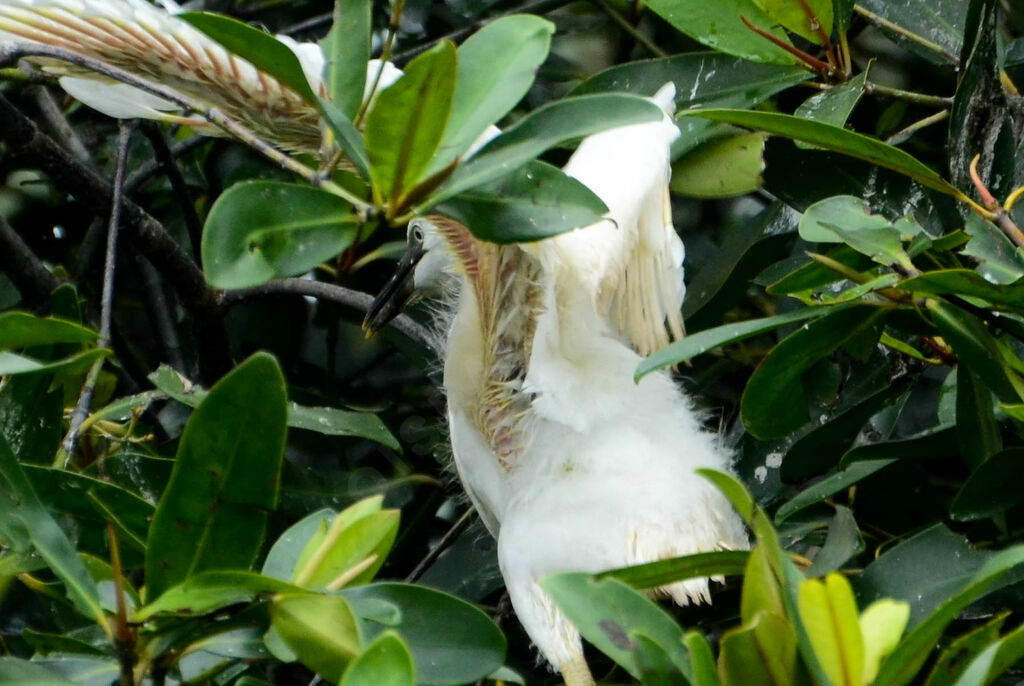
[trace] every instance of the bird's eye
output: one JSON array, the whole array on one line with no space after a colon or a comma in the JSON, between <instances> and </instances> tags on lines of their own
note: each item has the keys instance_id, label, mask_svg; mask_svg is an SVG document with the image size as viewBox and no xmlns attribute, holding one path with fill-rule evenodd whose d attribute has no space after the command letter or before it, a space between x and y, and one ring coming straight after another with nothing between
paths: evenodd
<instances>
[{"instance_id":1,"label":"bird's eye","mask_svg":"<svg viewBox=\"0 0 1024 686\"><path fill-rule=\"evenodd\" d=\"M412 227L411 228L411 233L413 240L417 243L422 243L424 239L424 234L422 228L417 225Z\"/></svg>"}]
</instances>

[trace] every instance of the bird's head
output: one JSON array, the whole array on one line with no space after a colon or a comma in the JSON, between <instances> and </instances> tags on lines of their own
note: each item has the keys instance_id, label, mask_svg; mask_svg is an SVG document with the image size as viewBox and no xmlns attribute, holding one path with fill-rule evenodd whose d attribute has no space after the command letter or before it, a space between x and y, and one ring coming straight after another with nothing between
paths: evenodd
<instances>
[{"instance_id":1,"label":"bird's head","mask_svg":"<svg viewBox=\"0 0 1024 686\"><path fill-rule=\"evenodd\" d=\"M428 218L418 217L409 222L406 251L399 260L394 274L377 296L366 313L363 326L369 337L382 328L419 297L436 293L442 289L443 282L453 274L454 258L439 227Z\"/></svg>"}]
</instances>

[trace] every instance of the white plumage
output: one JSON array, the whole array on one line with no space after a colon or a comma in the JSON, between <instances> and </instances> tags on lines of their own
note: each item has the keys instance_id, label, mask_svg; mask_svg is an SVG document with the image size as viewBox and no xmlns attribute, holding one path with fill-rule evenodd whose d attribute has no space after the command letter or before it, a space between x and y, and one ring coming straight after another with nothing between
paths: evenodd
<instances>
[{"instance_id":1,"label":"white plumage","mask_svg":"<svg viewBox=\"0 0 1024 686\"><path fill-rule=\"evenodd\" d=\"M672 225L668 202L669 146L678 132L670 117L674 90L669 84L653 98L667 112L663 121L618 128L585 139L565 169L606 201L609 220L530 245L496 246L477 242L465 228L445 220L414 220L410 229L414 257L403 261L421 288L442 279L459 279L459 299L448 331L444 377L455 464L464 486L490 532L497 537L500 566L517 616L545 658L572 684L590 683L578 633L538 584L539 577L561 571L592 572L702 551L747 547L747 536L742 522L716 488L693 472L702 466L727 471L731 459L713 434L704 430L690 402L665 373L650 374L636 384L632 376L643 355L682 335L682 244ZM708 579L694 579L663 589L681 604L710 600ZM394 281L381 298L394 297Z\"/></svg>"}]
</instances>

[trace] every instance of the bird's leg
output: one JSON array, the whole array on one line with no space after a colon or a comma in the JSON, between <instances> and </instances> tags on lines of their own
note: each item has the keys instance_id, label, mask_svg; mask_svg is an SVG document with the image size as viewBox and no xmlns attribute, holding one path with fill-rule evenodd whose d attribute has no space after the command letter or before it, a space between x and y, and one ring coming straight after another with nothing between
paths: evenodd
<instances>
[{"instance_id":1,"label":"bird's leg","mask_svg":"<svg viewBox=\"0 0 1024 686\"><path fill-rule=\"evenodd\" d=\"M579 654L568 661L559 666L560 671L566 686L594 686L595 682L583 655Z\"/></svg>"}]
</instances>

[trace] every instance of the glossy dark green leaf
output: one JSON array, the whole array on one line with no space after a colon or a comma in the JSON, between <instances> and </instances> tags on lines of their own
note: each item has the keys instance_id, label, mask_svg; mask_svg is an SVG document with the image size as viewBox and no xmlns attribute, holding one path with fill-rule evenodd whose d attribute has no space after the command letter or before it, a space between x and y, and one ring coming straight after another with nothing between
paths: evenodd
<instances>
[{"instance_id":1,"label":"glossy dark green leaf","mask_svg":"<svg viewBox=\"0 0 1024 686\"><path fill-rule=\"evenodd\" d=\"M989 281L977 272L965 269L946 269L926 272L918 276L907 279L900 284L900 288L906 288L918 293L933 295L960 295L980 298L994 304L1012 307L1024 307L1024 280L1019 280L1003 285Z\"/></svg>"},{"instance_id":2,"label":"glossy dark green leaf","mask_svg":"<svg viewBox=\"0 0 1024 686\"><path fill-rule=\"evenodd\" d=\"M258 69L271 75L311 104L315 104L316 98L297 56L286 45L269 34L233 18L220 14L205 12L185 12L177 15L223 46L230 52L247 60Z\"/></svg>"},{"instance_id":3,"label":"glossy dark green leaf","mask_svg":"<svg viewBox=\"0 0 1024 686\"><path fill-rule=\"evenodd\" d=\"M371 176L370 171L370 160L364 142L362 133L358 130L350 118L332 103L319 97L317 103L320 112L328 126L336 137L338 143L358 172L362 179L369 180Z\"/></svg>"},{"instance_id":4,"label":"glossy dark green leaf","mask_svg":"<svg viewBox=\"0 0 1024 686\"><path fill-rule=\"evenodd\" d=\"M533 83L536 71L546 58L555 28L551 22L533 15L522 14L502 17L488 23L458 47L458 72L450 117L436 155L428 167L427 175L442 170L456 158L462 156L485 130L506 115L522 98Z\"/></svg>"},{"instance_id":5,"label":"glossy dark green leaf","mask_svg":"<svg viewBox=\"0 0 1024 686\"><path fill-rule=\"evenodd\" d=\"M821 576L838 569L855 555L864 550L864 543L855 519L850 509L843 506L836 506L836 512L829 525L828 533L824 544L815 557L813 563L807 570L808 576Z\"/></svg>"},{"instance_id":6,"label":"glossy dark green leaf","mask_svg":"<svg viewBox=\"0 0 1024 686\"><path fill-rule=\"evenodd\" d=\"M692 334L652 354L639 365L635 373L636 380L651 372L684 362L696 356L722 346L795 323L824 316L833 310L829 308L807 308L780 315L726 325Z\"/></svg>"},{"instance_id":7,"label":"glossy dark green leaf","mask_svg":"<svg viewBox=\"0 0 1024 686\"><path fill-rule=\"evenodd\" d=\"M1002 626L1006 623L1008 611L998 615L980 626L957 637L947 646L943 649L929 675L926 686L951 686L973 658L998 639Z\"/></svg>"},{"instance_id":8,"label":"glossy dark green leaf","mask_svg":"<svg viewBox=\"0 0 1024 686\"><path fill-rule=\"evenodd\" d=\"M882 664L877 678L874 683L878 686L900 686L910 681L925 661L948 624L973 601L987 591L997 581L1010 571L1024 563L1024 547L1018 546L1001 551L989 558L964 586L950 596L932 613L912 630L896 649Z\"/></svg>"},{"instance_id":9,"label":"glossy dark green leaf","mask_svg":"<svg viewBox=\"0 0 1024 686\"><path fill-rule=\"evenodd\" d=\"M425 587L398 583L377 583L343 589L342 594L350 603L355 615L361 619L363 641L371 641L388 628L394 629L402 638L413 655L418 684L462 684L484 678L499 668L504 663L506 646L504 636L488 616L475 607L451 595Z\"/></svg>"},{"instance_id":10,"label":"glossy dark green leaf","mask_svg":"<svg viewBox=\"0 0 1024 686\"><path fill-rule=\"evenodd\" d=\"M1018 627L990 645L972 660L960 677L956 682L956 686L985 686L994 682L1002 675L1024 657L1024 627Z\"/></svg>"},{"instance_id":11,"label":"glossy dark green leaf","mask_svg":"<svg viewBox=\"0 0 1024 686\"><path fill-rule=\"evenodd\" d=\"M672 663L689 681L691 670L689 656L682 642L683 632L671 617L654 603L622 582L609 578L598 580L587 574L564 573L543 577L540 584L554 599L559 607L577 627L584 638L598 648L631 674L638 678L641 671L636 661L631 634L641 632L668 653Z\"/></svg>"},{"instance_id":12,"label":"glossy dark green leaf","mask_svg":"<svg viewBox=\"0 0 1024 686\"><path fill-rule=\"evenodd\" d=\"M902 150L872 138L830 124L779 113L728 109L705 109L688 111L681 114L707 118L790 138L857 158L903 174L928 187L957 198L963 194L933 170Z\"/></svg>"},{"instance_id":13,"label":"glossy dark green leaf","mask_svg":"<svg viewBox=\"0 0 1024 686\"><path fill-rule=\"evenodd\" d=\"M107 356L112 352L108 349L103 348L87 350L55 361L43 361L27 356L0 350L0 376L28 374L46 374L65 373L70 374L83 371L91 367L94 362Z\"/></svg>"},{"instance_id":14,"label":"glossy dark green leaf","mask_svg":"<svg viewBox=\"0 0 1024 686\"><path fill-rule=\"evenodd\" d=\"M11 656L0 656L0 683L21 686L77 686L76 683L37 663Z\"/></svg>"},{"instance_id":15,"label":"glossy dark green leaf","mask_svg":"<svg viewBox=\"0 0 1024 686\"><path fill-rule=\"evenodd\" d=\"M881 215L870 213L870 206L859 198L848 196L836 196L816 203L806 210L800 222L800 234L803 239L812 242L832 243L841 241L875 261L886 266L898 265L906 271L912 271L914 267L907 253L903 250L902 241L921 233L920 226L909 220L902 220L894 224Z\"/></svg>"},{"instance_id":16,"label":"glossy dark green leaf","mask_svg":"<svg viewBox=\"0 0 1024 686\"><path fill-rule=\"evenodd\" d=\"M112 656L107 657L72 655L61 655L42 658L36 658L33 663L58 674L78 686L107 686L117 681L120 671L119 662ZM64 682L56 681L47 683L56 686Z\"/></svg>"},{"instance_id":17,"label":"glossy dark green leaf","mask_svg":"<svg viewBox=\"0 0 1024 686\"><path fill-rule=\"evenodd\" d=\"M1003 402L1009 403L1020 402L1023 397L1020 390L1022 386L1021 381L1002 359L1002 355L992 335L977 317L951 304L940 301L929 301L927 306L933 317L936 326L946 341L950 344L962 363L968 366L996 395Z\"/></svg>"},{"instance_id":18,"label":"glossy dark green leaf","mask_svg":"<svg viewBox=\"0 0 1024 686\"><path fill-rule=\"evenodd\" d=\"M950 514L954 519L962 521L976 520L993 516L1024 500L1024 492L1021 492L1020 485L1024 476L1024 448L1010 448L995 454L978 466L959 491L950 508Z\"/></svg>"},{"instance_id":19,"label":"glossy dark green leaf","mask_svg":"<svg viewBox=\"0 0 1024 686\"><path fill-rule=\"evenodd\" d=\"M0 437L4 438L23 464L52 464L64 433L63 420L63 394L60 389L51 389L51 379L45 375L19 375L7 379L0 387Z\"/></svg>"},{"instance_id":20,"label":"glossy dark green leaf","mask_svg":"<svg viewBox=\"0 0 1024 686\"><path fill-rule=\"evenodd\" d=\"M823 45L832 32L833 24L833 9L832 0L807 0L803 2L790 2L786 0L754 0L755 4L776 20L786 29L817 45Z\"/></svg>"},{"instance_id":21,"label":"glossy dark green leaf","mask_svg":"<svg viewBox=\"0 0 1024 686\"><path fill-rule=\"evenodd\" d=\"M438 211L463 223L480 239L498 243L513 243L534 241L595 223L608 211L601 199L583 184L555 167L539 161L533 161L496 181L462 193L438 206Z\"/></svg>"},{"instance_id":22,"label":"glossy dark green leaf","mask_svg":"<svg viewBox=\"0 0 1024 686\"><path fill-rule=\"evenodd\" d=\"M796 58L788 52L759 36L741 21L743 16L754 25L770 33L783 43L789 43L785 31L778 27L777 20L764 13L753 0L726 0L710 3L699 0L656 0L646 4L677 29L713 49L753 61L788 65L796 62Z\"/></svg>"},{"instance_id":23,"label":"glossy dark green leaf","mask_svg":"<svg viewBox=\"0 0 1024 686\"><path fill-rule=\"evenodd\" d=\"M41 317L25 312L8 312L0 315L0 348L22 348L35 345L58 343L89 343L96 340L97 333L74 322L53 317Z\"/></svg>"},{"instance_id":24,"label":"glossy dark green leaf","mask_svg":"<svg viewBox=\"0 0 1024 686\"><path fill-rule=\"evenodd\" d=\"M731 108L753 107L778 92L808 79L808 72L801 67L757 64L733 56L715 52L700 52L675 55L670 57L636 61L614 66L593 76L571 91L572 96L605 92L626 92L650 98L669 80L675 85L677 106L686 109L700 107ZM681 155L723 130L725 125L690 117L681 117L676 120L682 134L672 147L674 154Z\"/></svg>"},{"instance_id":25,"label":"glossy dark green leaf","mask_svg":"<svg viewBox=\"0 0 1024 686\"><path fill-rule=\"evenodd\" d=\"M196 574L170 588L156 599L137 610L130 618L135 622L142 622L160 614L202 615L225 606L248 601L260 595L279 593L303 594L303 589L287 582L254 572L213 570Z\"/></svg>"},{"instance_id":26,"label":"glossy dark green leaf","mask_svg":"<svg viewBox=\"0 0 1024 686\"><path fill-rule=\"evenodd\" d=\"M856 76L841 84L831 86L821 92L810 97L799 106L794 114L797 116L838 126L843 128L863 94L869 70L867 69ZM798 147L809 147L805 143L797 142Z\"/></svg>"},{"instance_id":27,"label":"glossy dark green leaf","mask_svg":"<svg viewBox=\"0 0 1024 686\"><path fill-rule=\"evenodd\" d=\"M564 99L541 107L531 112L490 142L468 161L460 166L433 198L419 208L420 212L462 193L500 179L526 164L548 149L567 141L609 129L627 125L660 120L665 115L658 106L645 99L623 94L598 94Z\"/></svg>"},{"instance_id":28,"label":"glossy dark green leaf","mask_svg":"<svg viewBox=\"0 0 1024 686\"><path fill-rule=\"evenodd\" d=\"M779 343L761 362L748 382L741 400L744 427L752 434L760 438L779 438L797 429L809 420L801 375L815 363L830 354L856 334L876 326L885 316L884 312L868 307L852 307L838 309L802 327Z\"/></svg>"},{"instance_id":29,"label":"glossy dark green leaf","mask_svg":"<svg viewBox=\"0 0 1024 686\"><path fill-rule=\"evenodd\" d=\"M934 459L957 456L958 450L955 428L941 425L934 428L903 439L858 446L847 452L843 457L840 463L844 468L857 461L871 460L918 459Z\"/></svg>"},{"instance_id":30,"label":"glossy dark green leaf","mask_svg":"<svg viewBox=\"0 0 1024 686\"><path fill-rule=\"evenodd\" d=\"M66 470L25 464L24 470L40 499L49 509L72 515L80 519L91 522L93 526L102 526L107 522L104 513L98 511L86 495L91 492L127 531L121 544L133 545L142 550L154 509L152 505L132 492L102 480Z\"/></svg>"},{"instance_id":31,"label":"glossy dark green leaf","mask_svg":"<svg viewBox=\"0 0 1024 686\"><path fill-rule=\"evenodd\" d=\"M912 0L902 3L890 3L885 0L866 0L861 4L865 8L898 26L910 34L925 40L931 46L927 47L918 41L894 31L886 32L904 47L917 54L941 64L956 63L960 50L965 23L966 3L955 0Z\"/></svg>"},{"instance_id":32,"label":"glossy dark green leaf","mask_svg":"<svg viewBox=\"0 0 1024 686\"><path fill-rule=\"evenodd\" d=\"M325 57L325 83L329 100L350 119L354 117L362 104L367 76L366 65L371 55L372 0L336 0L333 13L333 21L331 29L320 45Z\"/></svg>"},{"instance_id":33,"label":"glossy dark green leaf","mask_svg":"<svg viewBox=\"0 0 1024 686\"><path fill-rule=\"evenodd\" d=\"M338 683L346 668L361 652L360 634L356 617L345 598L335 595L313 595L280 595L274 598L270 611L272 626L280 637L305 665L322 676L328 681Z\"/></svg>"},{"instance_id":34,"label":"glossy dark green leaf","mask_svg":"<svg viewBox=\"0 0 1024 686\"><path fill-rule=\"evenodd\" d=\"M271 279L302 274L338 254L351 244L355 236L357 222L347 201L330 193L306 186L266 181L251 181L237 184L220 196L211 209L203 229L202 254L204 271L210 284L219 288L241 288L259 285Z\"/></svg>"},{"instance_id":35,"label":"glossy dark green leaf","mask_svg":"<svg viewBox=\"0 0 1024 686\"><path fill-rule=\"evenodd\" d=\"M15 526L20 534L29 540L36 551L46 562L51 571L64 583L67 595L81 614L100 623L105 624L97 588L72 544L57 522L40 501L27 475L4 439L0 436L0 517L8 527Z\"/></svg>"},{"instance_id":36,"label":"glossy dark green leaf","mask_svg":"<svg viewBox=\"0 0 1024 686\"><path fill-rule=\"evenodd\" d=\"M42 632L27 627L21 631L21 637L28 643L37 654L42 655L53 653L92 655L102 655L107 654L99 647L81 638L67 634ZM1 678L0 683L4 683Z\"/></svg>"},{"instance_id":37,"label":"glossy dark green leaf","mask_svg":"<svg viewBox=\"0 0 1024 686\"><path fill-rule=\"evenodd\" d=\"M747 551L717 551L719 552L698 553L609 571L596 575L598 580L608 577L617 579L639 589L655 588L675 582L687 579L721 575L725 576L742 574L749 554Z\"/></svg>"},{"instance_id":38,"label":"glossy dark green leaf","mask_svg":"<svg viewBox=\"0 0 1024 686\"><path fill-rule=\"evenodd\" d=\"M365 141L371 164L371 173L374 183L386 199L398 199L421 179L439 145L451 111L457 65L456 50L450 42L442 41L436 46L420 55L407 66L405 74L379 95L366 123Z\"/></svg>"},{"instance_id":39,"label":"glossy dark green leaf","mask_svg":"<svg viewBox=\"0 0 1024 686\"><path fill-rule=\"evenodd\" d=\"M1024 277L1024 250L1017 248L1009 238L995 225L972 213L967 219L964 229L971 238L963 250L964 254L977 259L980 263L976 270L989 282L995 284L1010 284Z\"/></svg>"},{"instance_id":40,"label":"glossy dark green leaf","mask_svg":"<svg viewBox=\"0 0 1024 686\"><path fill-rule=\"evenodd\" d=\"M341 686L416 686L416 677L412 654L399 635L391 631L385 631L376 637L345 669L340 682Z\"/></svg>"},{"instance_id":41,"label":"glossy dark green leaf","mask_svg":"<svg viewBox=\"0 0 1024 686\"><path fill-rule=\"evenodd\" d=\"M726 198L753 192L763 185L762 171L764 164L762 153L766 135L756 132L714 139L699 146L677 161L673 166L670 189L681 195L700 198Z\"/></svg>"},{"instance_id":42,"label":"glossy dark green leaf","mask_svg":"<svg viewBox=\"0 0 1024 686\"><path fill-rule=\"evenodd\" d=\"M283 376L274 358L262 352L249 358L215 385L191 417L179 444L175 467L154 516L147 543L146 578L149 599L155 599L168 588L203 570L214 569L249 569L262 543L268 510L272 510L277 502L285 439L287 406Z\"/></svg>"},{"instance_id":43,"label":"glossy dark green leaf","mask_svg":"<svg viewBox=\"0 0 1024 686\"><path fill-rule=\"evenodd\" d=\"M894 462L894 459L865 459L853 463L844 469L821 480L808 487L778 508L775 515L775 521L779 523L801 510L811 505L819 502L855 484Z\"/></svg>"},{"instance_id":44,"label":"glossy dark green leaf","mask_svg":"<svg viewBox=\"0 0 1024 686\"><path fill-rule=\"evenodd\" d=\"M992 393L967 366L960 365L957 370L956 409L957 440L966 463L973 471L1002 449L1003 445L1001 434L996 420Z\"/></svg>"},{"instance_id":45,"label":"glossy dark green leaf","mask_svg":"<svg viewBox=\"0 0 1024 686\"><path fill-rule=\"evenodd\" d=\"M797 268L767 286L767 292L772 295L786 295L797 292L818 289L829 284L844 280L842 276L818 262L812 261L806 261ZM867 257L844 244L833 248L823 254L828 258L858 273L867 270L873 266L873 262Z\"/></svg>"}]
</instances>

